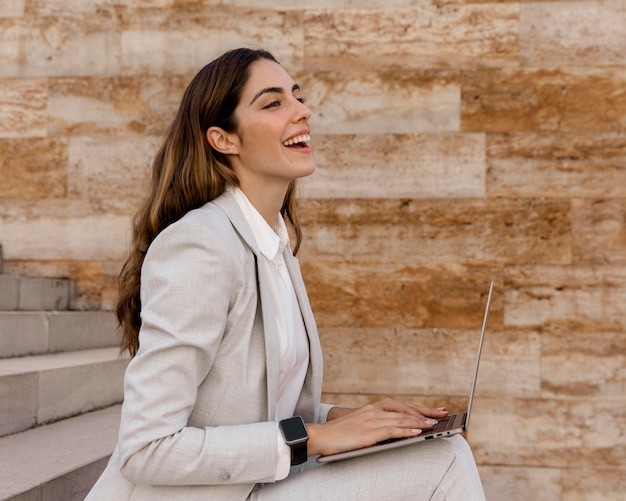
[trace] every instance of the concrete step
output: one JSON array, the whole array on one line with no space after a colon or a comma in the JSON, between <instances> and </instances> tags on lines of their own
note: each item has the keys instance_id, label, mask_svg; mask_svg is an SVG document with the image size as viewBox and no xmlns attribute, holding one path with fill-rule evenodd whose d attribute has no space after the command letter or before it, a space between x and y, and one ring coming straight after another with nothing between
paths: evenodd
<instances>
[{"instance_id":1,"label":"concrete step","mask_svg":"<svg viewBox=\"0 0 626 501\"><path fill-rule=\"evenodd\" d=\"M112 347L6 359L0 360L0 436L18 432L37 426L119 403L123 400L123 374L129 358L120 358L118 347Z\"/></svg>"},{"instance_id":2,"label":"concrete step","mask_svg":"<svg viewBox=\"0 0 626 501\"><path fill-rule=\"evenodd\" d=\"M116 320L113 313L109 311L94 311L16 312L0 311L0 359L4 358L39 354L116 346L120 345L120 338L115 334Z\"/></svg>"},{"instance_id":3,"label":"concrete step","mask_svg":"<svg viewBox=\"0 0 626 501\"><path fill-rule=\"evenodd\" d=\"M118 405L12 435L0 438L0 499L15 501L82 501L103 470L116 443L119 424L120 406Z\"/></svg>"},{"instance_id":4,"label":"concrete step","mask_svg":"<svg viewBox=\"0 0 626 501\"><path fill-rule=\"evenodd\" d=\"M70 301L75 294L75 284L72 280L59 278L26 277L14 275L0 274L0 311L68 310Z\"/></svg>"}]
</instances>

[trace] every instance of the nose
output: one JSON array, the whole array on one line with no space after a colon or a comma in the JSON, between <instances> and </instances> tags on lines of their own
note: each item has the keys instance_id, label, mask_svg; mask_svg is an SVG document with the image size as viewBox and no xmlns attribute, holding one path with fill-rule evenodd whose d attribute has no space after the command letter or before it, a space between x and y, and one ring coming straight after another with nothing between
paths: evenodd
<instances>
[{"instance_id":1,"label":"nose","mask_svg":"<svg viewBox=\"0 0 626 501\"><path fill-rule=\"evenodd\" d=\"M296 99L296 106L295 121L303 121L301 120L307 121L311 118L312 114L311 110L302 102Z\"/></svg>"}]
</instances>

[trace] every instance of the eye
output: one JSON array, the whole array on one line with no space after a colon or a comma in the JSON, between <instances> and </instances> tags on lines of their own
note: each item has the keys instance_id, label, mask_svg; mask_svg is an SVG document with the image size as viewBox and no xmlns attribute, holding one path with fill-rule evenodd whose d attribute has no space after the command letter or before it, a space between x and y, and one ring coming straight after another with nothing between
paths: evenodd
<instances>
[{"instance_id":1,"label":"eye","mask_svg":"<svg viewBox=\"0 0 626 501\"><path fill-rule=\"evenodd\" d=\"M298 97L296 98L297 100L298 101L303 104L305 103L305 99L302 97Z\"/></svg>"},{"instance_id":2,"label":"eye","mask_svg":"<svg viewBox=\"0 0 626 501\"><path fill-rule=\"evenodd\" d=\"M281 102L279 99L277 99L264 106L263 109L265 109L280 106Z\"/></svg>"}]
</instances>

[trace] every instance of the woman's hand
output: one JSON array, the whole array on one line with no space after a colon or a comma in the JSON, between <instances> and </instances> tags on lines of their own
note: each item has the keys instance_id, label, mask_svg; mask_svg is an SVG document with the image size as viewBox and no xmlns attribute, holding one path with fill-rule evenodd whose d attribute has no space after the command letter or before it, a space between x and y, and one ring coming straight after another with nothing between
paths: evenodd
<instances>
[{"instance_id":1,"label":"woman's hand","mask_svg":"<svg viewBox=\"0 0 626 501\"><path fill-rule=\"evenodd\" d=\"M405 438L419 435L423 429L430 429L441 419L449 415L443 408L433 409L422 406L403 403L390 398L386 398L378 402L355 409L349 409L337 407L331 409L328 415L326 424L306 424L309 435L308 448L310 455L327 455L364 447L386 440L396 438Z\"/></svg>"}]
</instances>

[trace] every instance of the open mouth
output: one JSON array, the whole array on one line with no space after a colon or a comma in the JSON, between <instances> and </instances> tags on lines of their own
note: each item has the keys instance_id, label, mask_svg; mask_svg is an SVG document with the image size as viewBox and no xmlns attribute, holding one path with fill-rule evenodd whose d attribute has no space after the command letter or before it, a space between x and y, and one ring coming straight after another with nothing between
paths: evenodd
<instances>
[{"instance_id":1,"label":"open mouth","mask_svg":"<svg viewBox=\"0 0 626 501\"><path fill-rule=\"evenodd\" d=\"M306 148L309 146L310 138L309 134L304 134L292 138L282 143L284 146L292 148Z\"/></svg>"}]
</instances>

